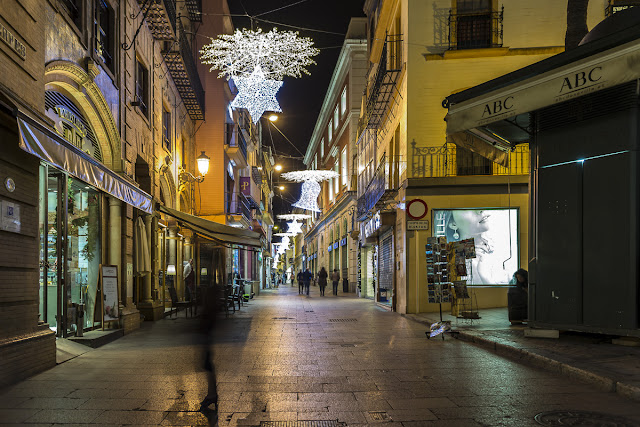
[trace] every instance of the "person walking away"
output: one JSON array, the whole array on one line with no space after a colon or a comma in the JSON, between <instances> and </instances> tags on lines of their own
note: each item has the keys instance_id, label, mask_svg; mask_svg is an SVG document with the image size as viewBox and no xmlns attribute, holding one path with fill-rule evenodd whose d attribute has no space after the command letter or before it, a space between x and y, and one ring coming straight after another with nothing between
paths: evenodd
<instances>
[{"instance_id":1,"label":"person walking away","mask_svg":"<svg viewBox=\"0 0 640 427\"><path fill-rule=\"evenodd\" d=\"M207 391L207 395L200 403L200 411L204 412L209 411L218 412L218 404L217 381L215 367L213 360L214 359L213 350L213 334L215 330L218 305L218 288L215 286L207 286L204 295L203 308L204 312L201 318L200 330L204 337L202 344L204 356L204 368L207 373L207 380L208 386ZM213 409L209 407L215 405Z\"/></svg>"},{"instance_id":2,"label":"person walking away","mask_svg":"<svg viewBox=\"0 0 640 427\"><path fill-rule=\"evenodd\" d=\"M298 281L299 293L299 295L303 293L304 289L304 282L302 269L301 271L300 269L296 277Z\"/></svg>"},{"instance_id":3,"label":"person walking away","mask_svg":"<svg viewBox=\"0 0 640 427\"><path fill-rule=\"evenodd\" d=\"M306 295L309 296L310 288L310 283L312 279L313 276L309 269L307 268L303 275L304 286Z\"/></svg>"},{"instance_id":4,"label":"person walking away","mask_svg":"<svg viewBox=\"0 0 640 427\"><path fill-rule=\"evenodd\" d=\"M513 275L508 292L508 317L511 324L520 324L528 319L528 272L523 269L518 269Z\"/></svg>"},{"instance_id":5,"label":"person walking away","mask_svg":"<svg viewBox=\"0 0 640 427\"><path fill-rule=\"evenodd\" d=\"M332 272L331 277L333 288L333 295L337 296L338 292L338 286L340 278L340 275L337 269L334 269L333 274Z\"/></svg>"},{"instance_id":6,"label":"person walking away","mask_svg":"<svg viewBox=\"0 0 640 427\"><path fill-rule=\"evenodd\" d=\"M327 285L327 280L328 274L324 267L323 266L318 274L318 283L320 290L320 295L323 296L325 295L325 289Z\"/></svg>"}]
</instances>

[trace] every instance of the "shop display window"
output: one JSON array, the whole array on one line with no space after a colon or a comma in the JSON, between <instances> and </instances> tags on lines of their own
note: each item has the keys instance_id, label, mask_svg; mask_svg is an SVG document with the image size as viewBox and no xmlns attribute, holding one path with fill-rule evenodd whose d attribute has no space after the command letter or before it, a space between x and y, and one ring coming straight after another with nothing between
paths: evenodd
<instances>
[{"instance_id":1,"label":"shop display window","mask_svg":"<svg viewBox=\"0 0 640 427\"><path fill-rule=\"evenodd\" d=\"M518 209L514 208L486 208L482 209L434 209L432 221L435 237L446 237L448 243L473 238L475 243L476 253L476 258L467 260L467 283L471 285L508 285L513 273L519 268Z\"/></svg>"}]
</instances>

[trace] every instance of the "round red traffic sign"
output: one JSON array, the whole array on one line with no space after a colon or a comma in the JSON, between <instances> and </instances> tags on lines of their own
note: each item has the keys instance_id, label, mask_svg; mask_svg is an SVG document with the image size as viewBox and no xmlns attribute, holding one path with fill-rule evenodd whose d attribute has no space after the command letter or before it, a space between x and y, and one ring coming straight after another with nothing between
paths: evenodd
<instances>
[{"instance_id":1,"label":"round red traffic sign","mask_svg":"<svg viewBox=\"0 0 640 427\"><path fill-rule=\"evenodd\" d=\"M415 220L419 220L425 217L428 212L428 208L427 204L424 200L418 199L413 199L408 203L406 208L407 214L411 219Z\"/></svg>"}]
</instances>

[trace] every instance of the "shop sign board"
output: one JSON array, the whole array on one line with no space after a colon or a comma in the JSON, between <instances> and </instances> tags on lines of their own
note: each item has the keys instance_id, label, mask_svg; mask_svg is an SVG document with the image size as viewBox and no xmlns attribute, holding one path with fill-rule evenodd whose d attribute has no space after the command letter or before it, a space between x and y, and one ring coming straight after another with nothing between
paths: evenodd
<instances>
[{"instance_id":1,"label":"shop sign board","mask_svg":"<svg viewBox=\"0 0 640 427\"><path fill-rule=\"evenodd\" d=\"M380 228L381 224L380 214L376 213L375 215L364 224L364 233L363 233L365 237L366 238L370 236L374 233Z\"/></svg>"},{"instance_id":2,"label":"shop sign board","mask_svg":"<svg viewBox=\"0 0 640 427\"><path fill-rule=\"evenodd\" d=\"M333 249L336 250L334 249L338 249L338 242L335 242L333 245Z\"/></svg>"},{"instance_id":3,"label":"shop sign board","mask_svg":"<svg viewBox=\"0 0 640 427\"><path fill-rule=\"evenodd\" d=\"M239 184L241 189L241 193L246 196L251 196L251 187L250 183L251 177L240 177L240 179Z\"/></svg>"},{"instance_id":4,"label":"shop sign board","mask_svg":"<svg viewBox=\"0 0 640 427\"><path fill-rule=\"evenodd\" d=\"M412 221L407 221L407 230L429 230L429 221L427 220L416 220Z\"/></svg>"},{"instance_id":5,"label":"shop sign board","mask_svg":"<svg viewBox=\"0 0 640 427\"><path fill-rule=\"evenodd\" d=\"M333 247L334 246L330 245L328 247L328 252L331 252Z\"/></svg>"},{"instance_id":6,"label":"shop sign board","mask_svg":"<svg viewBox=\"0 0 640 427\"><path fill-rule=\"evenodd\" d=\"M119 297L118 274L118 267L115 265L100 265L100 285L98 290L98 294L101 302L100 306L101 312L100 316L104 329L104 323L119 320ZM95 320L98 316L94 316Z\"/></svg>"},{"instance_id":7,"label":"shop sign board","mask_svg":"<svg viewBox=\"0 0 640 427\"><path fill-rule=\"evenodd\" d=\"M0 24L0 39L12 49L15 53L19 55L22 60L26 60L26 46L15 37L4 25Z\"/></svg>"},{"instance_id":8,"label":"shop sign board","mask_svg":"<svg viewBox=\"0 0 640 427\"><path fill-rule=\"evenodd\" d=\"M343 246L347 244L347 238L343 238L342 240L341 238L340 245L341 246Z\"/></svg>"}]
</instances>

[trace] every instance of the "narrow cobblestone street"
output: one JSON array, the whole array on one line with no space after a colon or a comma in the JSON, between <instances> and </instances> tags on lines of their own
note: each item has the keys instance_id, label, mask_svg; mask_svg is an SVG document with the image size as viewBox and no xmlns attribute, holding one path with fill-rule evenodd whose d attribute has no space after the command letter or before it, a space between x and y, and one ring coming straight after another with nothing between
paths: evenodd
<instances>
[{"instance_id":1,"label":"narrow cobblestone street","mask_svg":"<svg viewBox=\"0 0 640 427\"><path fill-rule=\"evenodd\" d=\"M346 295L319 297L318 288L311 287L311 297L297 295L297 286L264 291L247 305L221 322L214 347L220 397L219 415L198 413L199 402L206 393L206 381L201 352L198 346L197 319L186 319L183 311L176 318L144 324L141 330L71 360L10 388L0 398L0 424L5 425L25 424L108 425L216 425L259 425L264 421L333 420L347 425L430 426L536 426L534 415L545 411L560 410L593 411L626 418L631 426L640 423L638 404L612 393L602 393L590 386L506 359L474 345L451 338L426 340L423 325L378 307L373 302Z\"/></svg>"}]
</instances>

